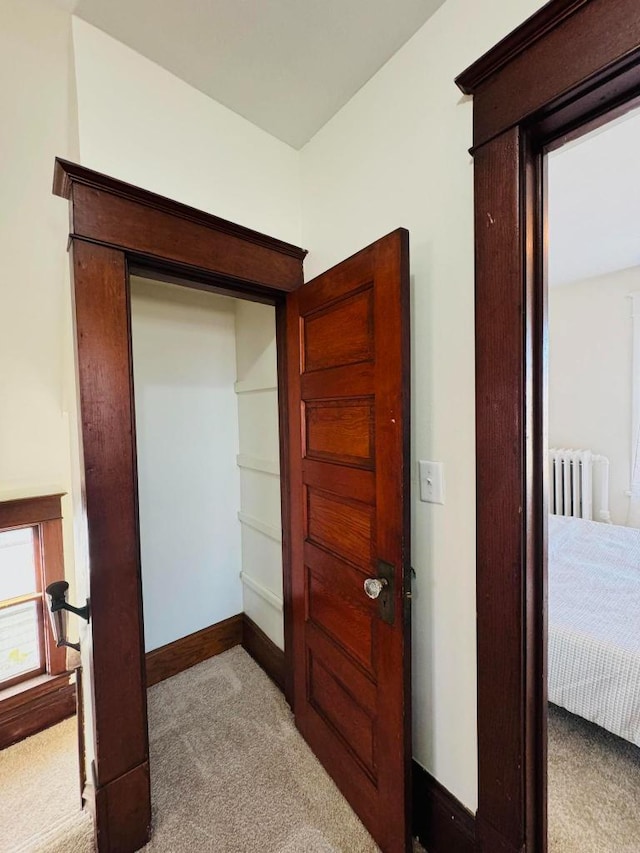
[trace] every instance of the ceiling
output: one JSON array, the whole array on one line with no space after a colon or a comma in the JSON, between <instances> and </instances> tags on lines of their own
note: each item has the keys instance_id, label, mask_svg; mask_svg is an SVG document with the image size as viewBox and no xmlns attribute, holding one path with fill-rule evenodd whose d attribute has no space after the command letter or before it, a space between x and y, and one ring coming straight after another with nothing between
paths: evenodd
<instances>
[{"instance_id":1,"label":"ceiling","mask_svg":"<svg viewBox=\"0 0 640 853\"><path fill-rule=\"evenodd\" d=\"M551 153L548 158L548 280L551 287L640 265L640 108Z\"/></svg>"},{"instance_id":2,"label":"ceiling","mask_svg":"<svg viewBox=\"0 0 640 853\"><path fill-rule=\"evenodd\" d=\"M51 0L145 56L281 140L297 148L301 148L421 26L445 0L245 0L55 0Z\"/></svg>"}]
</instances>

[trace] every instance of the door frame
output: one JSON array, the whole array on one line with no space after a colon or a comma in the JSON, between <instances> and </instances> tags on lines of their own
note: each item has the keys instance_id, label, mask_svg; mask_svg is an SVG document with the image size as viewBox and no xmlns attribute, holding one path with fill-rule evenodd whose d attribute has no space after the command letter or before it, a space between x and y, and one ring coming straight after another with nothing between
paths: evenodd
<instances>
[{"instance_id":1,"label":"door frame","mask_svg":"<svg viewBox=\"0 0 640 853\"><path fill-rule=\"evenodd\" d=\"M543 853L547 850L546 731L546 543L547 475L543 462L547 443L546 380L547 334L545 279L545 195L544 152L630 109L640 96L640 19L636 0L553 0L455 79L461 91L473 97L473 140L475 203L477 536L478 770L477 850L487 853Z\"/></svg>"},{"instance_id":2,"label":"door frame","mask_svg":"<svg viewBox=\"0 0 640 853\"><path fill-rule=\"evenodd\" d=\"M302 285L305 250L58 158L55 163L53 192L71 203L69 243L73 285L77 384L79 396L83 517L75 521L87 528L91 605L93 675L83 689L92 689L94 759L84 797L94 816L98 853L133 853L149 840L151 817L146 688L139 533L129 274L275 305L276 323L281 483L285 668L285 696L292 706L294 693L288 471L286 294Z\"/></svg>"}]
</instances>

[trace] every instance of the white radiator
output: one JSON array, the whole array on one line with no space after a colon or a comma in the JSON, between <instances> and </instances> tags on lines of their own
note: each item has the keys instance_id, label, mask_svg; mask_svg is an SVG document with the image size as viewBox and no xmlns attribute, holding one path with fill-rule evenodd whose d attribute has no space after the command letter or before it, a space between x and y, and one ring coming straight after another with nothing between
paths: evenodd
<instances>
[{"instance_id":1,"label":"white radiator","mask_svg":"<svg viewBox=\"0 0 640 853\"><path fill-rule=\"evenodd\" d=\"M588 450L558 449L549 449L549 496L550 510L552 514L568 516L610 523L609 502L609 461L607 457L594 454Z\"/></svg>"}]
</instances>

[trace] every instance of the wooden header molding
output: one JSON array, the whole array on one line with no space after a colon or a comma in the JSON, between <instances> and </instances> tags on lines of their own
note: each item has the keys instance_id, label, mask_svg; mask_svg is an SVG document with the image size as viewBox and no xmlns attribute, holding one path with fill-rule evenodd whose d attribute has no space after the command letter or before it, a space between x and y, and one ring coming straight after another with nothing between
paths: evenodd
<instances>
[{"instance_id":1,"label":"wooden header molding","mask_svg":"<svg viewBox=\"0 0 640 853\"><path fill-rule=\"evenodd\" d=\"M148 259L157 265L163 261L174 268L177 263L185 268L185 274L223 276L241 283L287 292L299 287L303 282L302 262L307 252L298 247L70 162L56 158L52 193L71 201L71 238L88 240L133 254L140 263Z\"/></svg>"},{"instance_id":2,"label":"wooden header molding","mask_svg":"<svg viewBox=\"0 0 640 853\"><path fill-rule=\"evenodd\" d=\"M465 94L474 94L483 83L531 45L590 0L557 0L547 4L508 35L458 76L455 82Z\"/></svg>"},{"instance_id":3,"label":"wooden header molding","mask_svg":"<svg viewBox=\"0 0 640 853\"><path fill-rule=\"evenodd\" d=\"M584 124L589 115L595 116L629 100L640 91L638 57L640 50L640 17L636 0L553 0L456 78L456 83L463 92L474 96L474 148L478 147L508 129L526 121L538 124L538 134L548 138L575 125Z\"/></svg>"},{"instance_id":4,"label":"wooden header molding","mask_svg":"<svg viewBox=\"0 0 640 853\"><path fill-rule=\"evenodd\" d=\"M545 277L545 152L631 108L640 96L640 12L637 0L553 0L465 71L455 81L463 92L473 95L475 240L476 416L477 523L478 797L475 848L479 853L546 853L547 849L547 623L547 480L545 460L547 445L547 301Z\"/></svg>"}]
</instances>

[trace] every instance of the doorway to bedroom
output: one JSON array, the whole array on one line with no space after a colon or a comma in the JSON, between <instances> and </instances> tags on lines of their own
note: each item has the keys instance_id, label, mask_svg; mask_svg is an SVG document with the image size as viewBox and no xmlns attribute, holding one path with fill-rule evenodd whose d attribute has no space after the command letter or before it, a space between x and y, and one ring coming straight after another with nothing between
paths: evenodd
<instances>
[{"instance_id":1,"label":"doorway to bedroom","mask_svg":"<svg viewBox=\"0 0 640 853\"><path fill-rule=\"evenodd\" d=\"M548 246L548 538L548 848L551 853L616 853L640 849L640 236L640 161L640 110L635 110L549 152L546 159Z\"/></svg>"}]
</instances>

